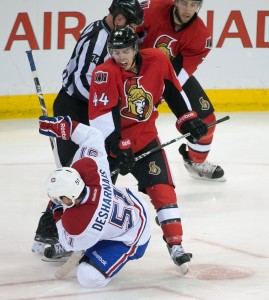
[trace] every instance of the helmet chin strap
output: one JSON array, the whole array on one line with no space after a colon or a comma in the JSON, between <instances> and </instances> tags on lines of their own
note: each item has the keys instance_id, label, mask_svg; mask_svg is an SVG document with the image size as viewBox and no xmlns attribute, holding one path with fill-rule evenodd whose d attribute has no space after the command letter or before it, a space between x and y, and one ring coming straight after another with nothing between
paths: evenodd
<instances>
[{"instance_id":1,"label":"helmet chin strap","mask_svg":"<svg viewBox=\"0 0 269 300\"><path fill-rule=\"evenodd\" d=\"M174 7L174 15L177 20L180 24L178 25L183 25L183 23L180 17L177 9L175 5Z\"/></svg>"},{"instance_id":2,"label":"helmet chin strap","mask_svg":"<svg viewBox=\"0 0 269 300\"><path fill-rule=\"evenodd\" d=\"M75 204L75 200L73 199L69 199L73 202L72 203L71 205L67 205L62 202L62 204L65 209L73 207Z\"/></svg>"},{"instance_id":3,"label":"helmet chin strap","mask_svg":"<svg viewBox=\"0 0 269 300\"><path fill-rule=\"evenodd\" d=\"M136 68L136 62L137 50L136 53L134 56L132 64L130 70L134 70L132 69Z\"/></svg>"}]
</instances>

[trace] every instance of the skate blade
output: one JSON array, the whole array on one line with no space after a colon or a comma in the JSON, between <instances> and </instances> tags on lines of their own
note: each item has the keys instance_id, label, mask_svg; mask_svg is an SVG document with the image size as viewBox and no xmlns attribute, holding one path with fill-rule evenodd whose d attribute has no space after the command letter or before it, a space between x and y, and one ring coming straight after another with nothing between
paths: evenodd
<instances>
[{"instance_id":1,"label":"skate blade","mask_svg":"<svg viewBox=\"0 0 269 300\"><path fill-rule=\"evenodd\" d=\"M69 257L53 258L48 258L43 255L41 258L42 261L47 262L65 262L67 261Z\"/></svg>"},{"instance_id":2,"label":"skate blade","mask_svg":"<svg viewBox=\"0 0 269 300\"><path fill-rule=\"evenodd\" d=\"M206 181L217 182L225 182L228 180L223 176L219 178L212 178L214 179L210 178L197 175L199 174L193 173L189 173L190 177L192 177L194 179Z\"/></svg>"},{"instance_id":3,"label":"skate blade","mask_svg":"<svg viewBox=\"0 0 269 300\"><path fill-rule=\"evenodd\" d=\"M182 264L179 266L179 267L181 271L184 275L188 273L189 269L189 263L187 262Z\"/></svg>"}]
</instances>

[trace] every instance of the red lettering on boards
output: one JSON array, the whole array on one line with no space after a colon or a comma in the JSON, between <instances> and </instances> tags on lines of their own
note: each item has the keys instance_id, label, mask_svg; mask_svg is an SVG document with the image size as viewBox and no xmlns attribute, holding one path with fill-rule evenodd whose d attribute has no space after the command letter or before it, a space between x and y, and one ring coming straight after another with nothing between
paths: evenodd
<instances>
[{"instance_id":1,"label":"red lettering on boards","mask_svg":"<svg viewBox=\"0 0 269 300\"><path fill-rule=\"evenodd\" d=\"M80 12L59 12L58 15L57 49L65 49L65 36L69 34L73 35L76 41L79 39L80 33L86 24L86 17ZM6 45L4 49L6 51L10 51L12 46L15 42L22 41L26 41L29 43L29 47L33 50L38 50L40 49L34 30L29 16L28 13L19 13L15 21ZM43 49L46 50L51 49L52 29L52 12L44 12L43 33ZM67 18L75 18L77 21L77 26L70 28L67 27ZM23 28L25 34L18 34L19 27Z\"/></svg>"},{"instance_id":2,"label":"red lettering on boards","mask_svg":"<svg viewBox=\"0 0 269 300\"><path fill-rule=\"evenodd\" d=\"M214 17L215 11L207 11L207 26L211 33L213 43L216 48L220 48L231 39L238 39L244 48L253 48L253 44L258 48L269 48L269 36L266 37L266 26L268 29L269 17L269 11L257 11L257 20L253 21L249 26L253 27L253 24L256 24L256 41L251 41L245 21L241 11L231 11L228 16L224 26L218 38L214 34L214 25L215 21ZM28 13L24 12L20 12L17 16L12 29L11 30L4 50L9 52L15 43L28 42L30 48L34 50L38 50L41 48L45 50L52 49L52 27L53 23L52 16L53 12L44 12L43 17L43 41L41 42L37 40L35 30L36 25L32 23ZM86 18L83 13L75 11L69 12L58 12L57 33L57 49L65 49L65 39L66 35L72 35L77 41L81 32L86 25ZM67 27L67 21L71 18L75 18L77 21L77 26L70 28ZM19 28L23 30L25 34L18 34ZM231 28L234 25L237 29L232 33Z\"/></svg>"}]
</instances>

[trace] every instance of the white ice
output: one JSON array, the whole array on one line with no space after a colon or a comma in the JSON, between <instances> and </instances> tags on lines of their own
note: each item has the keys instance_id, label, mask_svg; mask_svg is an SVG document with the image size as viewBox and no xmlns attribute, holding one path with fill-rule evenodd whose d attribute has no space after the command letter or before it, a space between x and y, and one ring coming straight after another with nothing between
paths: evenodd
<instances>
[{"instance_id":1,"label":"white ice","mask_svg":"<svg viewBox=\"0 0 269 300\"><path fill-rule=\"evenodd\" d=\"M31 252L31 248L38 221L48 202L44 186L48 173L55 169L55 165L48 138L38 134L38 123L36 119L20 120L0 120L0 180L1 200L0 233L1 238L0 255L0 299L7 300L51 299L140 300L152 299L165 300L169 299L193 300L269 300L269 197L267 191L269 184L269 112L252 113L217 113L218 118L229 114L231 119L217 126L215 138L208 160L220 165L224 168L227 182L223 183L201 181L190 178L177 151L180 142L167 146L166 149L174 176L184 230L184 249L194 254L188 275L182 276L171 260L162 238L161 229L154 223L154 212L152 208L152 238L145 256L141 260L129 262L106 288L89 290L80 286L76 279L74 270L65 280L55 280L54 273L60 264L41 262L40 256ZM162 114L157 122L162 143L179 136L174 125L175 119L171 114ZM118 185L135 186L137 182L128 175L119 179Z\"/></svg>"}]
</instances>

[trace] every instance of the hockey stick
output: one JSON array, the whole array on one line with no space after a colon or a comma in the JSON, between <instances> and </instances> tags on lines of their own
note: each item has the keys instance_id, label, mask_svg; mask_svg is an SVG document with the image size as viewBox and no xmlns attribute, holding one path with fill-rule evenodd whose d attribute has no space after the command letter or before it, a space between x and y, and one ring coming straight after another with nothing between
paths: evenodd
<instances>
[{"instance_id":1,"label":"hockey stick","mask_svg":"<svg viewBox=\"0 0 269 300\"><path fill-rule=\"evenodd\" d=\"M75 251L77 252L73 252L71 256L68 258L66 262L57 269L54 275L56 279L62 279L70 273L76 266L79 262L79 261L82 257L84 255L84 251Z\"/></svg>"},{"instance_id":2,"label":"hockey stick","mask_svg":"<svg viewBox=\"0 0 269 300\"><path fill-rule=\"evenodd\" d=\"M188 133L173 139L158 146L140 155L135 158L135 161L137 161L159 150L177 141L190 136L192 134ZM230 118L229 116L225 116L225 117L219 119L209 124L208 123L208 128L209 128L227 120L231 119ZM120 169L115 169L117 170L112 171L110 175L112 176L118 173L119 173Z\"/></svg>"},{"instance_id":3,"label":"hockey stick","mask_svg":"<svg viewBox=\"0 0 269 300\"><path fill-rule=\"evenodd\" d=\"M40 107L41 107L43 116L47 116L48 114L44 99L41 87L37 73L35 64L34 59L32 54L32 50L28 50L30 51L26 51L26 52L30 66L32 73L36 89L37 95L39 99ZM57 167L61 167L63 165L61 165L57 151L57 145L55 139L51 137L49 137L51 146L53 153L55 161Z\"/></svg>"}]
</instances>

